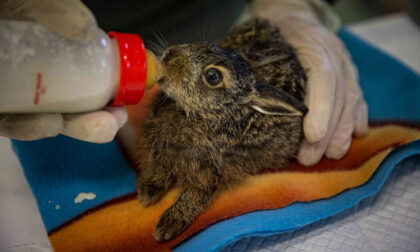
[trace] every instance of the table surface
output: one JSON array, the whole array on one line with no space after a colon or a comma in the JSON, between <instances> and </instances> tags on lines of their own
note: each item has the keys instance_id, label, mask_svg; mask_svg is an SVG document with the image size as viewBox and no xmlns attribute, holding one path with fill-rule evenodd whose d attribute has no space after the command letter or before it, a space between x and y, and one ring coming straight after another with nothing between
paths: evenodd
<instances>
[{"instance_id":1,"label":"table surface","mask_svg":"<svg viewBox=\"0 0 420 252\"><path fill-rule=\"evenodd\" d=\"M365 203L369 207L362 207L358 206L342 214L338 218L315 224L297 233L271 236L263 238L257 237L244 239L228 246L225 251L345 251L400 251L415 251L411 249L420 247L420 186L415 183L420 177L420 172L416 168L420 167L420 158L412 158L401 164L394 174L381 193ZM0 137L0 166L3 172L0 180L0 252L11 251L49 251L50 245L34 198L24 176L19 162L10 147L10 143L8 139ZM402 12L402 14L380 17L350 26L351 30L358 35L377 47L395 57L420 74L420 29ZM394 214L386 219L388 224L384 226L376 220L390 214ZM392 242L382 242L384 237L393 237ZM399 188L399 194L392 193L394 187ZM408 174L406 167L411 167L412 173ZM396 235L392 234L396 230L404 235ZM362 209L375 209L375 215L370 211ZM402 214L397 210L402 208L406 209Z\"/></svg>"}]
</instances>

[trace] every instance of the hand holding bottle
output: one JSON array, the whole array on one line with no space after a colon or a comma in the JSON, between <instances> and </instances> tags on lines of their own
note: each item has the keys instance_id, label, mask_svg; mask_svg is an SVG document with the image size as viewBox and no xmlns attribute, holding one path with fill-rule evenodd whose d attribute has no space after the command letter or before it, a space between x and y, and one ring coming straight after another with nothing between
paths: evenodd
<instances>
[{"instance_id":1,"label":"hand holding bottle","mask_svg":"<svg viewBox=\"0 0 420 252\"><path fill-rule=\"evenodd\" d=\"M124 124L127 119L127 115L124 107L108 107L103 110L87 113L67 114L51 113L29 114L0 114L0 135L3 136L21 140L34 140L63 134L78 139L91 142L103 143L111 141L119 129ZM0 0L0 19L25 20L37 22L60 34L61 35L74 40L85 41L90 40L93 34L95 34L97 27L95 19L91 12L78 0L20 0L14 1Z\"/></svg>"}]
</instances>

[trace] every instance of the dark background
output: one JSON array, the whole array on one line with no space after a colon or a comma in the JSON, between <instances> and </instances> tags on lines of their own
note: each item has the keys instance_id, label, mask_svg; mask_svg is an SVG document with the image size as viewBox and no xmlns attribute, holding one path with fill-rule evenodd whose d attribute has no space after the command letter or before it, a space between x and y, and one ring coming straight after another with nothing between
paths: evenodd
<instances>
[{"instance_id":1,"label":"dark background","mask_svg":"<svg viewBox=\"0 0 420 252\"><path fill-rule=\"evenodd\" d=\"M155 49L154 43L163 44L157 37L164 37L168 44L176 44L205 39L212 41L223 36L233 25L249 1L245 0L153 0L149 1L129 0L82 0L91 9L97 19L99 26L106 31L112 30L123 32L140 34L148 48ZM330 0L333 4L335 10L342 19L343 24L350 24L379 16L398 12L407 11L410 16L420 24L420 0Z\"/></svg>"}]
</instances>

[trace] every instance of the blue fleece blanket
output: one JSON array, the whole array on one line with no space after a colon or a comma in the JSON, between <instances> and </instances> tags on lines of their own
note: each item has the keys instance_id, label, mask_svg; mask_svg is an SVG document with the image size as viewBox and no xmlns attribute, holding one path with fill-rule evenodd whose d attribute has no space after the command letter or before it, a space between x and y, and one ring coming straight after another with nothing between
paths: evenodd
<instances>
[{"instance_id":1,"label":"blue fleece blanket","mask_svg":"<svg viewBox=\"0 0 420 252\"><path fill-rule=\"evenodd\" d=\"M107 201L134 191L135 175L120 149L116 141L106 144L95 144L78 141L64 136L35 141L12 141L13 147L22 165L26 177L32 189L46 228L50 231L80 214ZM230 242L246 236L271 234L292 231L303 226L333 215L352 206L364 198L376 193L380 188L395 165L403 159L411 155L420 154L420 142L417 141L396 150L388 156L368 183L355 189L349 190L329 199L306 203L296 203L278 210L253 212L217 223L178 246L175 250L188 251L197 248L205 248L209 251L218 249ZM369 106L369 117L371 121L390 120L420 122L420 77L409 68L358 38L343 28L339 34L349 50L359 71L360 83ZM74 204L80 192L93 192L97 196L80 204Z\"/></svg>"}]
</instances>

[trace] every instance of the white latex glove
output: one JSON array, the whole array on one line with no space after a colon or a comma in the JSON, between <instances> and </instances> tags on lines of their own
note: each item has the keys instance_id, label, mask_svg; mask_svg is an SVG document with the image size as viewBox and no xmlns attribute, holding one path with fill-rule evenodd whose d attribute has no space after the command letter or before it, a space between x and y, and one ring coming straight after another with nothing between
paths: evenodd
<instances>
[{"instance_id":1,"label":"white latex glove","mask_svg":"<svg viewBox=\"0 0 420 252\"><path fill-rule=\"evenodd\" d=\"M307 74L307 81L305 102L309 109L303 124L305 138L302 143L297 158L300 163L307 166L317 163L324 154L330 159L340 159L348 152L352 139L353 134L358 137L366 134L368 130L367 106L358 83L358 74L349 54L341 40L321 23L321 19L328 26L338 28L339 21L327 4L319 0L257 0L253 2L252 15L267 18L278 26L286 41L294 47L298 57Z\"/></svg>"},{"instance_id":2,"label":"white latex glove","mask_svg":"<svg viewBox=\"0 0 420 252\"><path fill-rule=\"evenodd\" d=\"M110 107L103 110L88 113L70 114L0 114L0 135L11 138L22 140L34 140L63 134L81 140L100 143L108 142L112 140L121 126L127 121L127 113L123 107ZM0 0L0 19L27 20L37 22L66 37L77 40L85 41L90 39L93 33L97 28L96 20L88 8L82 4L79 0Z\"/></svg>"}]
</instances>

